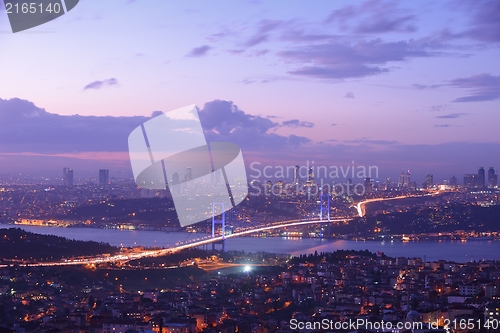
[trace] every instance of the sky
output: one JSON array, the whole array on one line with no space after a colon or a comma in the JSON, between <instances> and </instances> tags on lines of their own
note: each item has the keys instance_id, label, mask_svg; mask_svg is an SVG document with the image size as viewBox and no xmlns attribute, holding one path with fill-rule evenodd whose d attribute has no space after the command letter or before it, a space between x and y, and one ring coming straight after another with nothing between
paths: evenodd
<instances>
[{"instance_id":1,"label":"sky","mask_svg":"<svg viewBox=\"0 0 500 333\"><path fill-rule=\"evenodd\" d=\"M193 104L198 106L205 135L209 141L228 141L240 144L247 165L257 161L263 165L304 165L308 161L327 166L351 165L378 166L378 179L397 178L400 171L410 169L415 180L423 182L426 174L434 174L437 181L456 175L460 180L464 173L476 172L480 166L500 168L500 137L498 133L500 97L500 1L494 1L316 1L226 1L82 0L73 10L49 23L13 35L4 8L0 9L0 173L59 172L68 165L78 172L109 168L111 173L131 173L126 138L133 129L157 114Z\"/></svg>"}]
</instances>

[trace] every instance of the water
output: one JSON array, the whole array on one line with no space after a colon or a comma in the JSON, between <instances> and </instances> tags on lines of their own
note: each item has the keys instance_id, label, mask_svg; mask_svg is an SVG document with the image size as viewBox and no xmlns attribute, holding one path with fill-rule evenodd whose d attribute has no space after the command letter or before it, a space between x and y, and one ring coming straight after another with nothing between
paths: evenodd
<instances>
[{"instance_id":1,"label":"water","mask_svg":"<svg viewBox=\"0 0 500 333\"><path fill-rule=\"evenodd\" d=\"M360 241L305 238L301 239L295 238L274 238L240 237L226 240L226 250L243 250L247 252L257 252L262 251L295 255L318 252L329 252L341 249L366 250L373 252L380 251L391 257L426 257L427 261L433 261L441 259L460 262L465 262L475 260L500 259L500 240L476 241L437 241L403 242ZM63 228L53 227L19 226L0 224L0 228L20 227L27 231L42 234L49 234L79 240L91 240L108 243L115 246L130 246L163 247L174 246L176 242L205 237L207 234L175 232L169 233L158 231L148 231L87 228Z\"/></svg>"}]
</instances>

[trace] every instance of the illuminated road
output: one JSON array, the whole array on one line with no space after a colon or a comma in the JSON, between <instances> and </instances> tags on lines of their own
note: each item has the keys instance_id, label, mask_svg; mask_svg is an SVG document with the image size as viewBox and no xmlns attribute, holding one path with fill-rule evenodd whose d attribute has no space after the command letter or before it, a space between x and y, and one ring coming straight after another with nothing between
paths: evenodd
<instances>
[{"instance_id":1,"label":"illuminated road","mask_svg":"<svg viewBox=\"0 0 500 333\"><path fill-rule=\"evenodd\" d=\"M32 267L39 266L56 266L79 265L86 265L129 261L149 257L159 257L186 249L193 248L213 243L222 241L224 237L220 236L212 238L210 235L205 237L186 242L177 242L176 246L165 249L144 250L140 252L121 254L110 256L102 256L77 259L62 259L61 261L51 262L29 263L18 263L19 265ZM260 232L289 227L312 224L324 223L328 223L328 220L310 219L304 219L300 220L293 220L268 224L260 227L254 228L243 229L225 236L226 239L244 236ZM369 203L376 202L434 195L440 192L434 192L416 196L402 196L387 198L379 198L369 199L359 202L354 206L357 210L359 216L362 217L366 214L364 206ZM350 217L335 217L329 222L346 222L353 219ZM8 265L0 265L0 267L8 267Z\"/></svg>"},{"instance_id":2,"label":"illuminated road","mask_svg":"<svg viewBox=\"0 0 500 333\"><path fill-rule=\"evenodd\" d=\"M438 191L433 192L420 195L403 195L395 197L387 198L378 198L368 199L360 202L355 205L359 217L362 217L366 215L365 205L369 203L376 202L394 200L410 198L415 198L427 196L433 196L442 193Z\"/></svg>"}]
</instances>

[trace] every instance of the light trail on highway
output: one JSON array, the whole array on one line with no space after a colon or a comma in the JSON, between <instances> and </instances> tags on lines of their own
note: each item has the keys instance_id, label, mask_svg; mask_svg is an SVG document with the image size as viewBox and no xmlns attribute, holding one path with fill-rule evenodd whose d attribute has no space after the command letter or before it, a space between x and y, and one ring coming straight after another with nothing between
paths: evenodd
<instances>
[{"instance_id":1,"label":"light trail on highway","mask_svg":"<svg viewBox=\"0 0 500 333\"><path fill-rule=\"evenodd\" d=\"M435 192L428 193L420 195L403 195L395 197L387 198L378 198L368 199L360 202L355 205L359 217L361 217L365 216L365 210L364 206L369 203L384 201L395 200L401 199L416 198L428 196L432 196L436 195L440 193L439 191L435 191Z\"/></svg>"}]
</instances>

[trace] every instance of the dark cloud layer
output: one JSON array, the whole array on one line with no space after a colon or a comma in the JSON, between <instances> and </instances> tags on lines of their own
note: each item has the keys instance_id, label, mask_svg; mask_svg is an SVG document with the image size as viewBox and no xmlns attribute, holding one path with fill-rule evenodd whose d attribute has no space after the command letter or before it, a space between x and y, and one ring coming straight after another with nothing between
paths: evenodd
<instances>
[{"instance_id":1,"label":"dark cloud layer","mask_svg":"<svg viewBox=\"0 0 500 333\"><path fill-rule=\"evenodd\" d=\"M132 130L151 118L142 116L129 117L93 116L83 116L79 115L65 116L50 113L29 101L14 98L9 100L0 99L0 122L2 126L0 133L0 152L8 153L23 152L30 152L42 154L56 154L82 152L128 152L128 136ZM282 149L288 147L294 147L310 141L306 138L293 135L285 136L269 133L271 129L279 128L280 124L273 122L269 119L258 116L252 116L240 110L232 102L216 100L205 104L204 108L199 112L202 124L206 132L207 138L212 141L227 141L234 142L247 149ZM289 125L311 127L311 123L291 120ZM152 117L159 115L162 111L153 111Z\"/></svg>"},{"instance_id":2,"label":"dark cloud layer","mask_svg":"<svg viewBox=\"0 0 500 333\"><path fill-rule=\"evenodd\" d=\"M330 140L313 144L308 138L295 135L280 135L273 132L285 123L310 126L305 122L295 119L276 122L266 117L251 115L241 110L231 101L215 100L204 105L199 114L208 141L228 141L240 144L247 164L260 160L266 165L305 165L306 161L314 160L317 165L351 165L352 161L357 165L377 165L380 171L380 179L391 175L396 177L402 168L421 172L423 177L429 172L444 178L477 170L478 164L496 166L500 167L500 157L491 151L500 151L500 145L493 143L456 143L432 145L405 145L397 142L365 138L354 140L341 141L334 137ZM142 116L128 117L63 116L50 113L28 101L14 98L9 100L0 100L0 122L2 126L0 133L0 158L2 165L2 173L11 172L46 170L56 170L57 176L61 167L70 166L78 170L96 170L104 165L114 169L130 172L130 165L127 159L127 142L129 133L135 128L151 118ZM79 155L88 152L102 152L99 156L82 159ZM445 124L437 124L434 130L444 130L453 125ZM121 154L119 161L114 158L115 154ZM51 156L51 154L66 154L66 156ZM160 111L155 111L152 115L158 115Z\"/></svg>"}]
</instances>

